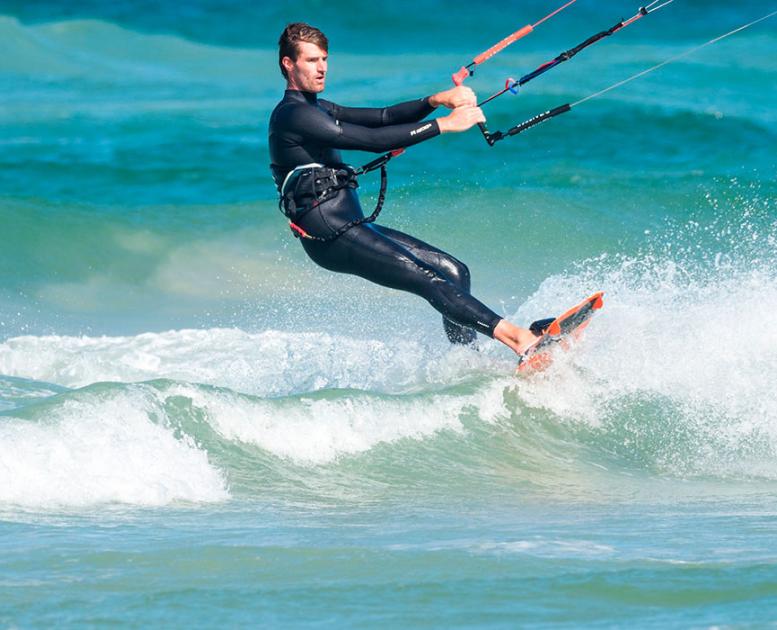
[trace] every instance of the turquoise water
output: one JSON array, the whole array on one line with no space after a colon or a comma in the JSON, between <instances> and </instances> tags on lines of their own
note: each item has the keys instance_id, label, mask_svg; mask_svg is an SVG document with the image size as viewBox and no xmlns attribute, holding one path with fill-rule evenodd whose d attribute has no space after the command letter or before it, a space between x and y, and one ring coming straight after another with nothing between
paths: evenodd
<instances>
[{"instance_id":1,"label":"turquoise water","mask_svg":"<svg viewBox=\"0 0 777 630\"><path fill-rule=\"evenodd\" d=\"M344 2L283 4L203 2L147 7L131 2L0 2L0 547L0 628L261 625L269 627L762 627L777 622L777 207L776 17L490 149L477 132L451 134L417 146L391 164L389 197L381 220L449 250L470 265L476 295L519 324L549 315L601 288L607 303L579 344L539 377L515 379L510 351L482 338L479 351L448 347L437 314L423 301L318 269L305 257L277 210L268 164L266 122L283 89L274 44L286 20L309 19L331 37L328 98L347 104L382 105L446 88L450 73L512 29L539 18L554 7L537 1L478 7L460 1L364 6ZM503 129L555 105L571 102L777 8L759 0L735 3L677 1L486 108L490 129ZM637 9L628 2L581 2L478 69L468 84L484 95ZM362 182L365 207L374 201L377 179ZM354 165L372 157L353 153Z\"/></svg>"}]
</instances>

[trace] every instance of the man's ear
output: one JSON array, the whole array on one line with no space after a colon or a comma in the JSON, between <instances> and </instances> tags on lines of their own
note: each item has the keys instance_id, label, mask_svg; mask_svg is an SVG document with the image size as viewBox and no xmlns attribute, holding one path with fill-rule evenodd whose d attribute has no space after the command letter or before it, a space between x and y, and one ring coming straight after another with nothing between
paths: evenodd
<instances>
[{"instance_id":1,"label":"man's ear","mask_svg":"<svg viewBox=\"0 0 777 630\"><path fill-rule=\"evenodd\" d=\"M282 64L287 73L290 73L294 66L294 63L289 56L284 56L281 61Z\"/></svg>"}]
</instances>

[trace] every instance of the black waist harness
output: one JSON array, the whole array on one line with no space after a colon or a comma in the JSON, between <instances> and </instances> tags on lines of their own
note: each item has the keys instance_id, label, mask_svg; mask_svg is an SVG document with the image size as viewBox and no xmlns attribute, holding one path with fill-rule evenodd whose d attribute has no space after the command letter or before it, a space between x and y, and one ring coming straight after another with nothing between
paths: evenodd
<instances>
[{"instance_id":1,"label":"black waist harness","mask_svg":"<svg viewBox=\"0 0 777 630\"><path fill-rule=\"evenodd\" d=\"M322 242L333 241L351 228L361 224L375 221L383 207L387 185L387 176L386 163L394 156L400 154L402 149L386 154L357 169L346 167L337 169L317 164L310 164L298 166L287 175L280 192L279 208L288 219L291 230L295 236ZM356 219L345 224L329 235L321 237L309 234L296 223L315 207L333 198L344 188L356 189L358 185L357 176L380 168L381 180L377 203L375 209L369 216Z\"/></svg>"}]
</instances>

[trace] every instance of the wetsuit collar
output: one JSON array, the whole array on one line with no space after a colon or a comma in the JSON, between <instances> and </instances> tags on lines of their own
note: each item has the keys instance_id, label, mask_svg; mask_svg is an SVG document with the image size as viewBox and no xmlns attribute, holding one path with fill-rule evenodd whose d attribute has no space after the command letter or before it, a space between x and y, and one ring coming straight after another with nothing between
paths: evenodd
<instances>
[{"instance_id":1,"label":"wetsuit collar","mask_svg":"<svg viewBox=\"0 0 777 630\"><path fill-rule=\"evenodd\" d=\"M285 97L290 98L297 100L304 100L311 104L317 104L317 94L312 92L308 92L299 90L287 89L285 92Z\"/></svg>"}]
</instances>

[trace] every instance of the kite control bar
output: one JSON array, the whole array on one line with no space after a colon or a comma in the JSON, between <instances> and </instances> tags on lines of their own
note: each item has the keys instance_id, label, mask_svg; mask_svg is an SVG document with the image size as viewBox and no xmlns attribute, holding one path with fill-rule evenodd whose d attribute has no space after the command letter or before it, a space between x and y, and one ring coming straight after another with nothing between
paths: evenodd
<instances>
[{"instance_id":1,"label":"kite control bar","mask_svg":"<svg viewBox=\"0 0 777 630\"><path fill-rule=\"evenodd\" d=\"M773 11L765 15L696 46L671 57L651 67L632 75L601 90L572 103L565 104L537 115L530 119L513 127L506 132L488 132L484 125L480 126L489 145L493 146L496 142L509 136L516 135L549 119L569 111L573 108L645 75L731 36L777 15L777 11ZM657 8L673 1L669 0Z\"/></svg>"}]
</instances>

